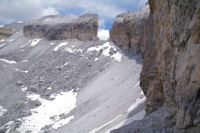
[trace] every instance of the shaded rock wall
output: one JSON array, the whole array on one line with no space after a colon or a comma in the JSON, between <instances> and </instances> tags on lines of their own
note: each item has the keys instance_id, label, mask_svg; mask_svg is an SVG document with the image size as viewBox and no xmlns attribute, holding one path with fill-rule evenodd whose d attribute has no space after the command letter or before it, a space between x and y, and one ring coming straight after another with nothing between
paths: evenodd
<instances>
[{"instance_id":1,"label":"shaded rock wall","mask_svg":"<svg viewBox=\"0 0 200 133\"><path fill-rule=\"evenodd\" d=\"M149 23L149 18L148 20L149 14L149 5L146 5L145 7L141 9L137 12L132 11L130 12L121 14L116 17L113 25L110 31L110 39L116 44L124 49L129 49L135 53L140 53L143 48L143 47L146 42L146 31L148 31Z\"/></svg>"},{"instance_id":2,"label":"shaded rock wall","mask_svg":"<svg viewBox=\"0 0 200 133\"><path fill-rule=\"evenodd\" d=\"M143 70L141 76L141 83L142 89L144 84L147 84L146 92L147 100L147 113L151 112L155 110L160 106L164 105L168 107L173 107L177 109L176 122L176 127L181 128L185 128L198 125L200 118L199 114L200 110L200 44L200 37L199 39L200 31L200 1L196 0L187 0L181 1L171 0L167 1L163 0L158 1L154 0L149 0L150 4L153 20L154 37L153 42L154 43L155 55L152 59L154 63L156 70ZM153 77L146 83L145 79L142 78L142 76L147 75L148 72L152 73L153 72L155 76ZM151 96L155 94L155 92L157 96Z\"/></svg>"},{"instance_id":3,"label":"shaded rock wall","mask_svg":"<svg viewBox=\"0 0 200 133\"><path fill-rule=\"evenodd\" d=\"M153 36L153 40L146 43L143 51L142 51L144 62L143 70L142 70L140 78L140 84L146 96L146 112L147 114L143 120L132 123L119 129L113 131L113 133L135 132L172 133L200 133L200 0L194 0L149 0L150 8L151 12L149 17L150 25L149 34Z\"/></svg>"},{"instance_id":4,"label":"shaded rock wall","mask_svg":"<svg viewBox=\"0 0 200 133\"><path fill-rule=\"evenodd\" d=\"M57 40L70 39L89 40L95 40L97 39L98 23L98 16L93 14L86 14L79 17L74 17L54 16L50 16L44 17L40 19L33 20L25 25L23 30L26 37L37 38L44 38L48 40Z\"/></svg>"}]
</instances>

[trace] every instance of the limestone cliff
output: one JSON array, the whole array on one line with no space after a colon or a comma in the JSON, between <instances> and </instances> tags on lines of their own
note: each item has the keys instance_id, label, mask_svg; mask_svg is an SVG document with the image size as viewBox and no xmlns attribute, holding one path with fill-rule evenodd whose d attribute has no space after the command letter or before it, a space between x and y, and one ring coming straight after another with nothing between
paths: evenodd
<instances>
[{"instance_id":1,"label":"limestone cliff","mask_svg":"<svg viewBox=\"0 0 200 133\"><path fill-rule=\"evenodd\" d=\"M110 39L116 44L124 49L128 49L132 50L132 52L136 53L140 53L143 48L145 43L146 43L146 34L148 30L149 26L149 19L148 19L150 11L149 10L149 5L146 5L142 10L141 8L138 12L130 11L131 12L121 14L116 17L113 25L110 31Z\"/></svg>"},{"instance_id":2,"label":"limestone cliff","mask_svg":"<svg viewBox=\"0 0 200 133\"><path fill-rule=\"evenodd\" d=\"M91 14L86 14L79 17L75 17L57 16L49 16L38 19L33 20L25 25L23 30L26 37L37 38L44 38L48 40L59 40L70 39L89 40L95 40L97 39L98 23L98 19L97 15Z\"/></svg>"},{"instance_id":3,"label":"limestone cliff","mask_svg":"<svg viewBox=\"0 0 200 133\"><path fill-rule=\"evenodd\" d=\"M153 41L147 40L143 51L142 51L144 62L143 70L142 70L140 78L140 84L146 96L146 112L147 114L143 120L132 123L119 129L113 131L113 133L125 133L129 132L156 133L196 133L200 133L200 51L200 0L149 0L150 8L151 12L149 16L149 20L150 24L149 33L153 38ZM134 28L132 25L130 29ZM133 34L132 38L134 38Z\"/></svg>"}]
</instances>

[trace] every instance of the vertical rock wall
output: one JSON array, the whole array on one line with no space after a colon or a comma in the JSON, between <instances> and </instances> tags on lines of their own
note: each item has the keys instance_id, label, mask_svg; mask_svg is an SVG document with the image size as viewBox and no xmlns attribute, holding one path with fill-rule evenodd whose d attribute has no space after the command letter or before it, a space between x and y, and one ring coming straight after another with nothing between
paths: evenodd
<instances>
[{"instance_id":1,"label":"vertical rock wall","mask_svg":"<svg viewBox=\"0 0 200 133\"><path fill-rule=\"evenodd\" d=\"M129 49L133 52L136 53L140 53L143 49L146 42L146 32L148 28L149 24L149 18L148 20L149 14L149 7L147 4L145 7L137 12L130 12L121 14L116 17L113 25L110 31L110 39L116 44L124 49Z\"/></svg>"},{"instance_id":2,"label":"vertical rock wall","mask_svg":"<svg viewBox=\"0 0 200 133\"><path fill-rule=\"evenodd\" d=\"M151 12L148 19L150 23L148 35L150 35L146 40L142 52L144 63L140 78L140 84L146 96L146 117L141 121L137 121L121 128L113 131L113 133L132 132L172 133L200 133L200 0L149 0L150 8ZM133 25L127 29L134 29ZM133 35L132 38L139 38ZM124 31L123 34L127 32Z\"/></svg>"}]
</instances>

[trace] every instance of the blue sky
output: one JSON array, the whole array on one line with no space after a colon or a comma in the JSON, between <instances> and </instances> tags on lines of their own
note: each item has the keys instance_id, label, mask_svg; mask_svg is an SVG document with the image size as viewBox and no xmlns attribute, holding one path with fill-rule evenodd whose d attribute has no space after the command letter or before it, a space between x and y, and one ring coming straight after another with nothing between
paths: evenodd
<instances>
[{"instance_id":1,"label":"blue sky","mask_svg":"<svg viewBox=\"0 0 200 133\"><path fill-rule=\"evenodd\" d=\"M98 14L99 18L99 22L100 28L109 29L111 26L116 15L129 11L135 11L143 7L147 0L0 0L0 24L4 24L9 23L16 21L25 21L30 19L39 17L47 15L55 15L74 16L78 16L85 13L93 13Z\"/></svg>"}]
</instances>

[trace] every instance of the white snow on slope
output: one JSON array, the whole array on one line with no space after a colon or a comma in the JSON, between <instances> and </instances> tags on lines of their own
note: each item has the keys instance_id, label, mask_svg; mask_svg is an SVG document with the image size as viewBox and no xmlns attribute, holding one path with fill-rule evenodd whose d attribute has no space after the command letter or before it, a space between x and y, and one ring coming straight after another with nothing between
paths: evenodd
<instances>
[{"instance_id":1,"label":"white snow on slope","mask_svg":"<svg viewBox=\"0 0 200 133\"><path fill-rule=\"evenodd\" d=\"M122 56L120 52L116 50L118 49L114 48L116 47L112 45L108 42L107 42L102 45L97 46L93 47L87 49L87 52L90 53L94 51L99 52L101 50L103 50L102 54L107 57L113 58L115 60L119 62L121 62ZM116 53L115 52L112 56L111 53L111 49L115 51Z\"/></svg>"},{"instance_id":2,"label":"white snow on slope","mask_svg":"<svg viewBox=\"0 0 200 133\"><path fill-rule=\"evenodd\" d=\"M96 128L89 132L90 133L95 133L105 127L113 122L122 116L123 115L118 115L118 116L108 122L97 128Z\"/></svg>"},{"instance_id":3,"label":"white snow on slope","mask_svg":"<svg viewBox=\"0 0 200 133\"><path fill-rule=\"evenodd\" d=\"M62 47L67 45L68 43L69 42L64 42L62 43L61 43L53 49L55 50L53 51L58 51L58 49Z\"/></svg>"},{"instance_id":4,"label":"white snow on slope","mask_svg":"<svg viewBox=\"0 0 200 133\"><path fill-rule=\"evenodd\" d=\"M126 120L119 123L106 131L105 133L111 133L109 132L115 129L117 129L121 127L129 124L136 120L142 120L144 118L145 112L144 110L143 110L139 112L130 118L126 121Z\"/></svg>"},{"instance_id":5,"label":"white snow on slope","mask_svg":"<svg viewBox=\"0 0 200 133\"><path fill-rule=\"evenodd\" d=\"M6 45L6 43L4 43L0 45L0 48Z\"/></svg>"},{"instance_id":6,"label":"white snow on slope","mask_svg":"<svg viewBox=\"0 0 200 133\"><path fill-rule=\"evenodd\" d=\"M14 69L18 72L27 73L30 71L26 70L21 70L17 68Z\"/></svg>"},{"instance_id":7,"label":"white snow on slope","mask_svg":"<svg viewBox=\"0 0 200 133\"><path fill-rule=\"evenodd\" d=\"M37 45L41 39L34 39L31 41L31 45L32 47Z\"/></svg>"},{"instance_id":8,"label":"white snow on slope","mask_svg":"<svg viewBox=\"0 0 200 133\"><path fill-rule=\"evenodd\" d=\"M0 28L4 27L4 25L0 25Z\"/></svg>"},{"instance_id":9,"label":"white snow on slope","mask_svg":"<svg viewBox=\"0 0 200 133\"><path fill-rule=\"evenodd\" d=\"M141 98L143 99L138 98L137 100L136 98L136 102L130 106L127 110L127 112L131 112L132 111L141 104L145 102L146 101L146 97Z\"/></svg>"},{"instance_id":10,"label":"white snow on slope","mask_svg":"<svg viewBox=\"0 0 200 133\"><path fill-rule=\"evenodd\" d=\"M24 133L28 131L32 131L32 133L37 133L42 132L41 129L46 126L48 125L52 125L52 127L56 129L57 128L67 124L69 122L75 117L71 116L65 119L61 119L60 116L62 114L67 114L76 107L76 99L77 93L74 93L72 89L71 91L66 92L62 92L58 94L53 95L50 97L54 100L50 101L42 98L38 95L36 94L27 94L28 99L33 100L38 100L43 104L37 108L31 110L32 114L32 115L19 119L22 121L22 125L17 129L20 133Z\"/></svg>"},{"instance_id":11,"label":"white snow on slope","mask_svg":"<svg viewBox=\"0 0 200 133\"><path fill-rule=\"evenodd\" d=\"M27 88L28 87L23 87L20 89L24 92L26 92Z\"/></svg>"},{"instance_id":12,"label":"white snow on slope","mask_svg":"<svg viewBox=\"0 0 200 133\"><path fill-rule=\"evenodd\" d=\"M109 38L109 30L106 30L102 29L98 31L98 36L99 40L108 40Z\"/></svg>"},{"instance_id":13,"label":"white snow on slope","mask_svg":"<svg viewBox=\"0 0 200 133\"><path fill-rule=\"evenodd\" d=\"M55 44L56 43L50 43L51 46Z\"/></svg>"},{"instance_id":14,"label":"white snow on slope","mask_svg":"<svg viewBox=\"0 0 200 133\"><path fill-rule=\"evenodd\" d=\"M70 48L66 47L65 50L66 51L70 53L74 53L74 51Z\"/></svg>"},{"instance_id":15,"label":"white snow on slope","mask_svg":"<svg viewBox=\"0 0 200 133\"><path fill-rule=\"evenodd\" d=\"M4 115L7 111L8 110L4 109L1 105L0 108L0 117Z\"/></svg>"},{"instance_id":16,"label":"white snow on slope","mask_svg":"<svg viewBox=\"0 0 200 133\"><path fill-rule=\"evenodd\" d=\"M5 133L12 133L10 131L13 126L14 122L15 121L10 121L4 125L1 127L0 126L0 130L5 130L6 129Z\"/></svg>"},{"instance_id":17,"label":"white snow on slope","mask_svg":"<svg viewBox=\"0 0 200 133\"><path fill-rule=\"evenodd\" d=\"M0 59L0 61L2 61L9 64L16 64L16 61L3 59Z\"/></svg>"},{"instance_id":18,"label":"white snow on slope","mask_svg":"<svg viewBox=\"0 0 200 133\"><path fill-rule=\"evenodd\" d=\"M119 52L117 52L111 56L112 59L113 57L116 61L121 62L122 58L122 54Z\"/></svg>"}]
</instances>

